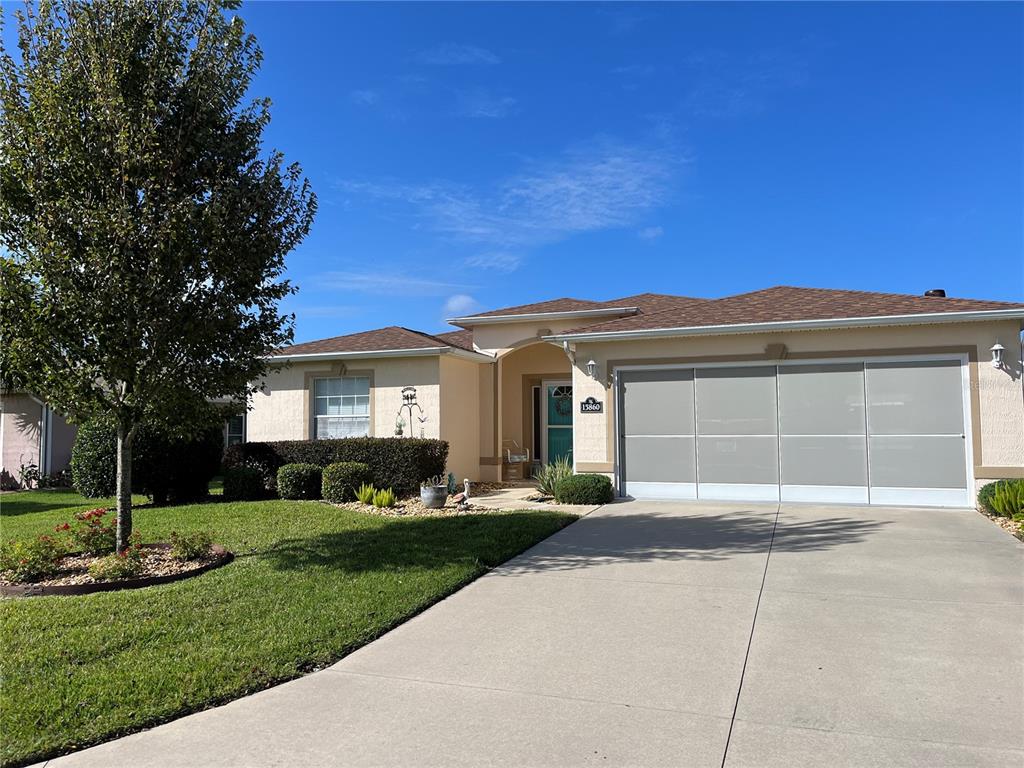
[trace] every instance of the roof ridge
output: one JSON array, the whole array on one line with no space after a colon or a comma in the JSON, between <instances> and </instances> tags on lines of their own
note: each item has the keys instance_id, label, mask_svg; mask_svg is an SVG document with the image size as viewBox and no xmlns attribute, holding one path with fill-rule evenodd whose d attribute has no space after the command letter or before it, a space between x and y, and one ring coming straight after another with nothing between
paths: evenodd
<instances>
[{"instance_id":1,"label":"roof ridge","mask_svg":"<svg viewBox=\"0 0 1024 768\"><path fill-rule=\"evenodd\" d=\"M863 296L886 297L905 299L927 299L939 301L946 300L1005 304L1011 306L1018 306L1017 302L972 298L960 296L926 296L922 293L901 293L897 292L810 286L800 286L784 284L779 284L756 290L724 296L710 301L718 301L766 293L770 291L782 289L788 290L838 294L845 295L854 294Z\"/></svg>"},{"instance_id":2,"label":"roof ridge","mask_svg":"<svg viewBox=\"0 0 1024 768\"><path fill-rule=\"evenodd\" d=\"M402 326L394 326L397 328L417 335L432 341L438 342L445 346L454 346L438 336L406 327Z\"/></svg>"}]
</instances>

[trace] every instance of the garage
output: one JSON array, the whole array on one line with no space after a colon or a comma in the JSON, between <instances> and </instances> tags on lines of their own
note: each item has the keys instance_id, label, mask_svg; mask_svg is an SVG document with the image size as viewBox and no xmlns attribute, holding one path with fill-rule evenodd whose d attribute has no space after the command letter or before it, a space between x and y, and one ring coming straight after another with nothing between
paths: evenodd
<instances>
[{"instance_id":1,"label":"garage","mask_svg":"<svg viewBox=\"0 0 1024 768\"><path fill-rule=\"evenodd\" d=\"M618 433L617 470L620 494L640 498L847 503L892 505L967 506L971 503L970 434L966 413L967 391L966 361L961 357L930 359L873 359L842 361L785 361L774 364L726 364L682 366L625 366L615 369Z\"/></svg>"}]
</instances>

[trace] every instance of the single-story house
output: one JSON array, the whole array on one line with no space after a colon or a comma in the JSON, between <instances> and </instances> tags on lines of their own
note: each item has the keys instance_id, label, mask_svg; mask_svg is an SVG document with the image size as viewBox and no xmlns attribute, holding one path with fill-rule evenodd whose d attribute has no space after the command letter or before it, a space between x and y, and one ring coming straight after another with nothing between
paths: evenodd
<instances>
[{"instance_id":1,"label":"single-story house","mask_svg":"<svg viewBox=\"0 0 1024 768\"><path fill-rule=\"evenodd\" d=\"M58 413L30 393L14 390L2 390L0 394L0 489L21 488L22 471L33 465L40 475L56 474L68 468L77 428L69 423Z\"/></svg>"},{"instance_id":2,"label":"single-story house","mask_svg":"<svg viewBox=\"0 0 1024 768\"><path fill-rule=\"evenodd\" d=\"M621 495L644 498L966 506L972 504L977 487L992 478L1024 477L1024 396L1021 355L1024 304L950 298L937 289L920 296L779 286L713 300L649 293L608 301L563 298L451 319L459 330L433 335L395 326L298 344L280 350L273 359L288 365L267 377L238 433L253 441L401 435L440 438L450 442L449 468L460 480L493 481L528 476L531 465L568 457L577 472L607 473Z\"/></svg>"}]
</instances>

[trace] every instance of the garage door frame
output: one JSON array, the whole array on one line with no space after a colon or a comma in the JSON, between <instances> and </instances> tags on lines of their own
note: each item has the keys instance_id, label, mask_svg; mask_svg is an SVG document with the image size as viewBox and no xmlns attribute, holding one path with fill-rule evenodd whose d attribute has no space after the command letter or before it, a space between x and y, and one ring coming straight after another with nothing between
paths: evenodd
<instances>
[{"instance_id":1,"label":"garage door frame","mask_svg":"<svg viewBox=\"0 0 1024 768\"><path fill-rule=\"evenodd\" d=\"M961 377L961 404L963 416L963 436L966 485L964 489L954 489L938 494L917 488L889 489L876 501L869 493L868 504L896 504L912 506L960 507L972 505L975 482L974 470L973 419L970 381L969 356L964 353L933 353L917 355L885 355L790 358L783 360L748 359L723 362L703 362L635 364L618 364L613 367L614 436L613 445L614 476L617 492L621 496L624 483L622 452L622 396L621 373L629 371L694 370L695 376L698 369L719 368L774 367L778 378L778 368L797 365L825 365L886 363L953 361L959 365ZM780 495L782 487L780 470L779 479ZM824 503L819 500L806 503ZM708 497L701 497L698 490L697 499Z\"/></svg>"}]
</instances>

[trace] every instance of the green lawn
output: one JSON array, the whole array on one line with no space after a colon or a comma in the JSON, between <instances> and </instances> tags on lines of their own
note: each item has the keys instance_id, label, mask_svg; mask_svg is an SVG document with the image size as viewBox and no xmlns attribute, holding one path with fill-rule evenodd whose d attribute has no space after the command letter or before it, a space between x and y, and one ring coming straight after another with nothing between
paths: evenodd
<instances>
[{"instance_id":1,"label":"green lawn","mask_svg":"<svg viewBox=\"0 0 1024 768\"><path fill-rule=\"evenodd\" d=\"M0 601L0 762L12 766L38 760L149 726L272 685L333 662L571 521L574 517L556 512L510 512L443 518L395 518L366 515L315 502L262 501L135 509L135 525L146 541L164 539L172 530L207 529L238 556L230 565L186 581L142 589L77 597L50 597ZM72 511L97 505L66 491L35 491L0 496L0 532L5 539L34 536L69 518Z\"/></svg>"}]
</instances>

